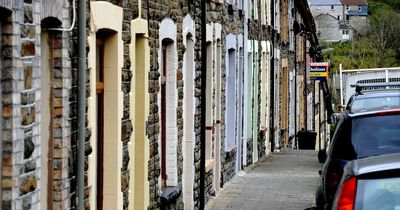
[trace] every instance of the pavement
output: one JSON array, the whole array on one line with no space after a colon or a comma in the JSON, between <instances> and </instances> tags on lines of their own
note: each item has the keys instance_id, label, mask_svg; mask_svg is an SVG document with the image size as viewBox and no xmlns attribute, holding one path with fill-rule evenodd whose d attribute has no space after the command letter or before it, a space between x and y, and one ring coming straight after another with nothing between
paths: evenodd
<instances>
[{"instance_id":1,"label":"pavement","mask_svg":"<svg viewBox=\"0 0 400 210\"><path fill-rule=\"evenodd\" d=\"M238 210L253 210L257 209L264 210L303 210L315 206L315 193L319 179L318 171L323 166L318 162L317 155L317 151L307 150L290 150L288 151L281 151L272 155L268 156L261 161L250 168L247 168L238 174L229 182L225 184L223 189L217 193L216 197L209 201L206 209L217 210L237 209Z\"/></svg>"}]
</instances>

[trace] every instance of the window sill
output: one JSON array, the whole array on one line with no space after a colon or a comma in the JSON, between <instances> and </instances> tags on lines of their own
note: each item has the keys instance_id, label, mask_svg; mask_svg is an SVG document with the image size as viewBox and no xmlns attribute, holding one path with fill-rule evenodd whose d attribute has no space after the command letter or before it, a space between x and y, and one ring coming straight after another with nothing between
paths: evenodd
<instances>
[{"instance_id":1,"label":"window sill","mask_svg":"<svg viewBox=\"0 0 400 210\"><path fill-rule=\"evenodd\" d=\"M212 169L214 168L214 159L208 159L207 161L206 159L205 167L205 171L208 172Z\"/></svg>"},{"instance_id":2,"label":"window sill","mask_svg":"<svg viewBox=\"0 0 400 210\"><path fill-rule=\"evenodd\" d=\"M161 204L162 206L166 206L170 204L175 202L180 196L182 191L181 190L179 187L175 186L168 186L162 188L162 192L160 197L161 199Z\"/></svg>"}]
</instances>

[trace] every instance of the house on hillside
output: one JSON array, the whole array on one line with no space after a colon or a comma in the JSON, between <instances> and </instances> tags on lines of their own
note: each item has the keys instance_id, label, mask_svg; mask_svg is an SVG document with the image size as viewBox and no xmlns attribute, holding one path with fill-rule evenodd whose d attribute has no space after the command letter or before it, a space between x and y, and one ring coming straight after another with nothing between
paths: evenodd
<instances>
[{"instance_id":1,"label":"house on hillside","mask_svg":"<svg viewBox=\"0 0 400 210\"><path fill-rule=\"evenodd\" d=\"M345 21L343 24L347 26L348 30L353 30L353 32L361 34L366 32L366 31L368 24L368 6L366 0L340 0L343 5L343 16Z\"/></svg>"},{"instance_id":2,"label":"house on hillside","mask_svg":"<svg viewBox=\"0 0 400 210\"><path fill-rule=\"evenodd\" d=\"M366 0L308 0L310 8L315 20L317 32L320 41L331 42L341 42L351 40L355 33L356 34L365 33L366 29L368 25L368 8Z\"/></svg>"}]
</instances>

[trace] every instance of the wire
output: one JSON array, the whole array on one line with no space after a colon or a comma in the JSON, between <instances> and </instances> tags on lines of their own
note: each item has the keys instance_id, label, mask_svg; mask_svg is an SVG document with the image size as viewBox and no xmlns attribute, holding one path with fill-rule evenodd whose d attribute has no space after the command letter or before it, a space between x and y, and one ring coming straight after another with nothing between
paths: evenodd
<instances>
[{"instance_id":1,"label":"wire","mask_svg":"<svg viewBox=\"0 0 400 210\"><path fill-rule=\"evenodd\" d=\"M67 32L72 31L75 26L76 18L76 9L75 0L72 0L73 8L73 18L72 23L70 27L71 28L66 29L62 28L50 28L47 30L52 31L65 31Z\"/></svg>"}]
</instances>

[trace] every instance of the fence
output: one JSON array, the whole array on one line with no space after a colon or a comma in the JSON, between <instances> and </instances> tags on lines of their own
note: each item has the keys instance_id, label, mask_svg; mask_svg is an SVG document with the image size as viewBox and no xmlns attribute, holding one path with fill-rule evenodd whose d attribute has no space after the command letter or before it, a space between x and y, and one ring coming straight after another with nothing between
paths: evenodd
<instances>
[{"instance_id":1,"label":"fence","mask_svg":"<svg viewBox=\"0 0 400 210\"><path fill-rule=\"evenodd\" d=\"M342 64L340 64L340 103L344 106L351 96L351 95L355 93L355 87L352 87L352 85L359 84L368 84L388 82L400 82L400 67L382 68L360 69L352 69L346 70L342 69ZM367 89L376 89L383 88L385 87L370 87Z\"/></svg>"}]
</instances>

